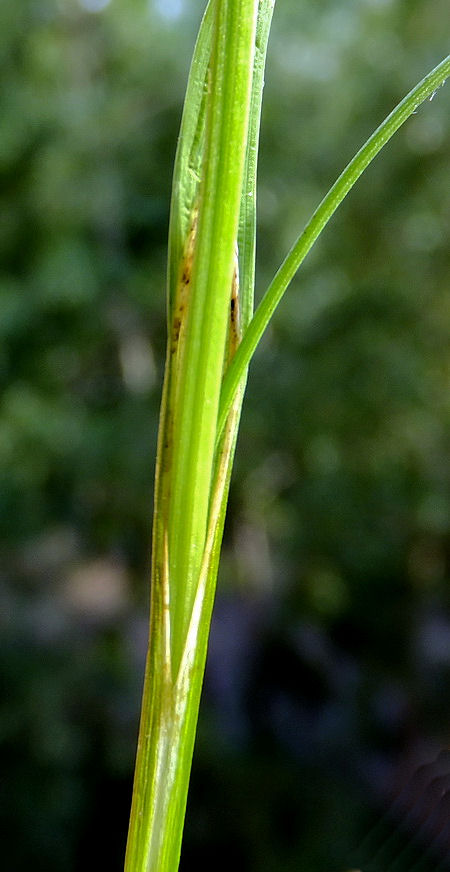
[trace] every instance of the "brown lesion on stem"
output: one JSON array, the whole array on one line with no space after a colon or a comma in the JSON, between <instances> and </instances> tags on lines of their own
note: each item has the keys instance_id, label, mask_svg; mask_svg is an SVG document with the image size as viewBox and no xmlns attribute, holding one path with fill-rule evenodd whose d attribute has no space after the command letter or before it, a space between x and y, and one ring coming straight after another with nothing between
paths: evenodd
<instances>
[{"instance_id":1,"label":"brown lesion on stem","mask_svg":"<svg viewBox=\"0 0 450 872\"><path fill-rule=\"evenodd\" d=\"M189 288L191 280L197 230L198 218L198 209L196 206L193 211L189 231L184 248L182 260L180 266L179 277L176 291L174 309L172 319L170 342L170 348L172 356L176 353L179 347L189 298Z\"/></svg>"},{"instance_id":2,"label":"brown lesion on stem","mask_svg":"<svg viewBox=\"0 0 450 872\"><path fill-rule=\"evenodd\" d=\"M239 291L239 273L238 250L236 243L234 258L234 266L231 290L230 307L229 345L228 356L228 364L234 355L241 340L242 335L240 314Z\"/></svg>"}]
</instances>

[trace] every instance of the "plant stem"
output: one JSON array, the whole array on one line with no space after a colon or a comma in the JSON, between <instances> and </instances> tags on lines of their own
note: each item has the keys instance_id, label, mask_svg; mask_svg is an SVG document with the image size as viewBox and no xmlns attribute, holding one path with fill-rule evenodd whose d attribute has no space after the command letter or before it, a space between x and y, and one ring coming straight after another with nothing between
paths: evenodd
<instances>
[{"instance_id":1,"label":"plant stem","mask_svg":"<svg viewBox=\"0 0 450 872\"><path fill-rule=\"evenodd\" d=\"M160 425L154 517L151 624L125 870L129 872L174 872L178 867L185 808L226 499L241 398L232 412L218 453L216 449L217 415L224 367L236 242L247 147L258 0L214 0L208 7L194 60L193 98L202 103L201 90L206 82L204 140L187 113L187 130L192 132L190 147L198 147L201 173L198 191L198 224L192 238L192 271L183 283L189 295L183 302L183 321L175 334L170 319L167 364ZM188 186L185 179L175 176L174 230L175 262L169 258L169 320L177 304L170 286L180 269L180 254L183 249L183 221L176 217L192 205L192 195L182 203ZM176 172L183 166L183 148Z\"/></svg>"},{"instance_id":2,"label":"plant stem","mask_svg":"<svg viewBox=\"0 0 450 872\"><path fill-rule=\"evenodd\" d=\"M173 459L168 547L174 636L173 641L174 670L179 662L195 593L205 542L215 450L217 413L222 381L226 336L228 327L230 294L234 264L234 249L237 233L247 135L256 16L255 0L221 0L217 2L208 98L205 154L199 201L198 234L192 274L191 291L173 432Z\"/></svg>"}]
</instances>

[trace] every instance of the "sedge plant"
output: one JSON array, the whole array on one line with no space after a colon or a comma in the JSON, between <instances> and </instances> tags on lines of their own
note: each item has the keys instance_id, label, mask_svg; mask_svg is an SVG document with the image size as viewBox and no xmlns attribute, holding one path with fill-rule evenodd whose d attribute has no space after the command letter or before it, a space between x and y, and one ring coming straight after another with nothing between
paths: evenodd
<instances>
[{"instance_id":1,"label":"sedge plant","mask_svg":"<svg viewBox=\"0 0 450 872\"><path fill-rule=\"evenodd\" d=\"M450 73L450 55L424 77L385 119L342 172L294 244L253 313L256 231L256 175L261 107L266 51L275 0L209 0L200 28L189 77L174 170L168 250L167 311L167 353L157 451L152 549L150 629L125 872L177 872L185 809L230 477L248 366L275 309L314 242L363 171L408 117L445 82Z\"/></svg>"}]
</instances>

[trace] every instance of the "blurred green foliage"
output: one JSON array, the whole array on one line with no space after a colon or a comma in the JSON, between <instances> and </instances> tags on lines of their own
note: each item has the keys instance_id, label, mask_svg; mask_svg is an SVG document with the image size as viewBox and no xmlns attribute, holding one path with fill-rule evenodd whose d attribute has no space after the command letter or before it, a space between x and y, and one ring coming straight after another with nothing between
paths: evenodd
<instances>
[{"instance_id":1,"label":"blurred green foliage","mask_svg":"<svg viewBox=\"0 0 450 872\"><path fill-rule=\"evenodd\" d=\"M449 615L450 279L449 91L444 89L412 118L353 191L289 291L252 366L235 467L182 863L185 872L203 863L260 872L343 870L401 763L449 743L450 619ZM152 482L165 338L165 251L172 165L189 60L203 3L196 0L25 0L0 5L1 116L0 121L0 470L2 693L0 724L2 860L7 870L121 868L127 824L146 633ZM447 0L278 0L268 63L261 150L258 287L263 289L298 231L347 160L398 99L449 50Z\"/></svg>"}]
</instances>

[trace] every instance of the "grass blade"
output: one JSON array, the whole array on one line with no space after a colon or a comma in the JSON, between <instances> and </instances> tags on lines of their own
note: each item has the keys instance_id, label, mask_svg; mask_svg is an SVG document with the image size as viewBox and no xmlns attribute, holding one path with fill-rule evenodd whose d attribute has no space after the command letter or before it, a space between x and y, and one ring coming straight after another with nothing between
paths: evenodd
<instances>
[{"instance_id":1,"label":"grass blade","mask_svg":"<svg viewBox=\"0 0 450 872\"><path fill-rule=\"evenodd\" d=\"M426 99L431 97L439 87L443 85L450 74L450 55L425 76L395 108L375 131L350 162L321 202L317 209L286 257L264 295L248 327L238 351L225 376L221 396L218 429L218 436L222 432L237 389L241 379L274 312L294 276L311 248L343 200L361 175L384 146L402 125Z\"/></svg>"}]
</instances>

